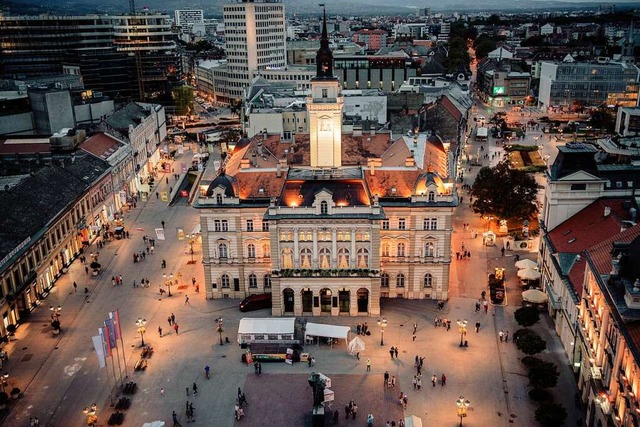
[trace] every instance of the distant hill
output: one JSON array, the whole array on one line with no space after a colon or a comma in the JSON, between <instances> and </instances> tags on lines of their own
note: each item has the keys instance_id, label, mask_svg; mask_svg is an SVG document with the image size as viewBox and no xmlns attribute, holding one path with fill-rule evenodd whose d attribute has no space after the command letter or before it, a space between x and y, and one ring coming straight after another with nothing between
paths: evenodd
<instances>
[{"instance_id":1,"label":"distant hill","mask_svg":"<svg viewBox=\"0 0 640 427\"><path fill-rule=\"evenodd\" d=\"M434 10L459 11L503 11L582 9L595 8L600 5L615 3L602 3L597 1L571 0L560 1L538 0L514 0L506 3L502 0L486 0L482 2L476 2L469 0L446 0L437 5L425 3L424 0L404 0L401 4L389 5L389 0L324 0L330 15L338 14L347 16L358 15L401 15L413 13L419 8L429 6ZM55 13L68 14L107 13L118 13L129 12L129 0L102 0L98 2L92 0L2 0L2 9L13 14ZM226 0L136 0L137 11L147 7L153 11L162 11L171 13L176 9L203 9L206 16L222 16L222 5L230 2ZM320 12L319 1L297 0L284 0L287 14L316 14ZM615 2L616 6L626 8L633 5L640 6L638 0L621 0Z\"/></svg>"}]
</instances>

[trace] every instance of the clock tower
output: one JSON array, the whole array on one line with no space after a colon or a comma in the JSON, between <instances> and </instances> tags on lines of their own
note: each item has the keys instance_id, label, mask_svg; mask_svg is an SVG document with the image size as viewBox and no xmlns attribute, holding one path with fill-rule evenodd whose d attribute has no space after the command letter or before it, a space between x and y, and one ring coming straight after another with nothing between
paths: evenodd
<instances>
[{"instance_id":1,"label":"clock tower","mask_svg":"<svg viewBox=\"0 0 640 427\"><path fill-rule=\"evenodd\" d=\"M307 98L307 109L310 132L310 152L311 167L318 168L333 168L341 166L341 141L343 100L340 83L333 73L333 56L329 45L325 9L323 17L323 24L320 48L316 55L317 73L311 82L311 93Z\"/></svg>"}]
</instances>

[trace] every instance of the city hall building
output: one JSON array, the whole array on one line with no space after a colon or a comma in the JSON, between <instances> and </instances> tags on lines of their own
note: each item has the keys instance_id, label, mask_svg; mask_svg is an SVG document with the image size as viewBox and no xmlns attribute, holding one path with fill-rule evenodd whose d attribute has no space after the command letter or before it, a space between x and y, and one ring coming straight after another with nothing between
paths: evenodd
<instances>
[{"instance_id":1,"label":"city hall building","mask_svg":"<svg viewBox=\"0 0 640 427\"><path fill-rule=\"evenodd\" d=\"M271 293L273 301L272 315L380 315L380 298L447 299L451 258L452 213L459 200L454 187L457 141L443 141L436 133L395 136L370 130L342 133L343 97L339 80L334 77L332 52L329 48L325 21L320 49L317 54L317 69L307 101L309 134L296 133L286 140L284 135L263 133L241 140L225 159L216 178L204 189L194 206L200 209L207 298L243 298L252 294Z\"/></svg>"}]
</instances>

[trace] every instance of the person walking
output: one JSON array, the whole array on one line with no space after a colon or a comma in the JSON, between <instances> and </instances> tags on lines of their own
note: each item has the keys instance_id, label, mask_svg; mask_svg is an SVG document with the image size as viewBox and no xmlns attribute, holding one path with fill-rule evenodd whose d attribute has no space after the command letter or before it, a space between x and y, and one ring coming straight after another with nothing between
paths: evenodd
<instances>
[{"instance_id":1,"label":"person walking","mask_svg":"<svg viewBox=\"0 0 640 427\"><path fill-rule=\"evenodd\" d=\"M187 305L190 305L189 296L187 295L185 295L185 303L183 304Z\"/></svg>"},{"instance_id":2,"label":"person walking","mask_svg":"<svg viewBox=\"0 0 640 427\"><path fill-rule=\"evenodd\" d=\"M358 351L356 354L356 365L360 363L360 354Z\"/></svg>"},{"instance_id":3,"label":"person walking","mask_svg":"<svg viewBox=\"0 0 640 427\"><path fill-rule=\"evenodd\" d=\"M413 389L416 390L417 388L417 377L418 376L414 375L412 381Z\"/></svg>"},{"instance_id":4,"label":"person walking","mask_svg":"<svg viewBox=\"0 0 640 427\"><path fill-rule=\"evenodd\" d=\"M73 283L74 293L78 292L77 291L77 283L74 281Z\"/></svg>"},{"instance_id":5,"label":"person walking","mask_svg":"<svg viewBox=\"0 0 640 427\"><path fill-rule=\"evenodd\" d=\"M172 324L173 324L177 323L175 321L175 317L174 313L171 313L171 316L170 316Z\"/></svg>"},{"instance_id":6,"label":"person walking","mask_svg":"<svg viewBox=\"0 0 640 427\"><path fill-rule=\"evenodd\" d=\"M415 335L417 331L417 323L414 322L413 327L413 334Z\"/></svg>"},{"instance_id":7,"label":"person walking","mask_svg":"<svg viewBox=\"0 0 640 427\"><path fill-rule=\"evenodd\" d=\"M196 383L194 382L192 388L193 390L193 394L196 395L198 394L198 388Z\"/></svg>"},{"instance_id":8,"label":"person walking","mask_svg":"<svg viewBox=\"0 0 640 427\"><path fill-rule=\"evenodd\" d=\"M173 423L173 427L181 427L181 425L178 420L177 415L175 411L173 411L172 415Z\"/></svg>"},{"instance_id":9,"label":"person walking","mask_svg":"<svg viewBox=\"0 0 640 427\"><path fill-rule=\"evenodd\" d=\"M398 350L397 346L393 348L395 349L394 350L395 358L398 359Z\"/></svg>"},{"instance_id":10,"label":"person walking","mask_svg":"<svg viewBox=\"0 0 640 427\"><path fill-rule=\"evenodd\" d=\"M488 312L488 303L485 299L483 302L483 305L485 313L486 315Z\"/></svg>"},{"instance_id":11,"label":"person walking","mask_svg":"<svg viewBox=\"0 0 640 427\"><path fill-rule=\"evenodd\" d=\"M372 413L369 413L367 416L367 427L373 427L374 423L374 417Z\"/></svg>"},{"instance_id":12,"label":"person walking","mask_svg":"<svg viewBox=\"0 0 640 427\"><path fill-rule=\"evenodd\" d=\"M431 380L433 388L434 387L436 386L437 380L437 376L434 374L433 373Z\"/></svg>"},{"instance_id":13,"label":"person walking","mask_svg":"<svg viewBox=\"0 0 640 427\"><path fill-rule=\"evenodd\" d=\"M446 377L444 373L441 376L441 386L445 386L446 384Z\"/></svg>"},{"instance_id":14,"label":"person walking","mask_svg":"<svg viewBox=\"0 0 640 427\"><path fill-rule=\"evenodd\" d=\"M85 275L88 275L89 273L89 267L87 266L85 266Z\"/></svg>"},{"instance_id":15,"label":"person walking","mask_svg":"<svg viewBox=\"0 0 640 427\"><path fill-rule=\"evenodd\" d=\"M389 351L389 353L392 360L394 357L394 347L392 346Z\"/></svg>"},{"instance_id":16,"label":"person walking","mask_svg":"<svg viewBox=\"0 0 640 427\"><path fill-rule=\"evenodd\" d=\"M509 330L505 331L504 337L504 341L505 343L508 342L509 336L509 331L507 331Z\"/></svg>"},{"instance_id":17,"label":"person walking","mask_svg":"<svg viewBox=\"0 0 640 427\"><path fill-rule=\"evenodd\" d=\"M159 337L162 338L162 328L160 325L158 328Z\"/></svg>"},{"instance_id":18,"label":"person walking","mask_svg":"<svg viewBox=\"0 0 640 427\"><path fill-rule=\"evenodd\" d=\"M475 329L476 333L478 333L481 325L479 321L477 321L475 325Z\"/></svg>"},{"instance_id":19,"label":"person walking","mask_svg":"<svg viewBox=\"0 0 640 427\"><path fill-rule=\"evenodd\" d=\"M165 221L163 220L162 219L161 223L163 230L165 227Z\"/></svg>"},{"instance_id":20,"label":"person walking","mask_svg":"<svg viewBox=\"0 0 640 427\"><path fill-rule=\"evenodd\" d=\"M417 385L417 390L419 391L421 390L422 382L421 376L418 376L417 378L416 387Z\"/></svg>"},{"instance_id":21,"label":"person walking","mask_svg":"<svg viewBox=\"0 0 640 427\"><path fill-rule=\"evenodd\" d=\"M392 390L395 390L396 380L395 376L392 376L391 379L391 386Z\"/></svg>"},{"instance_id":22,"label":"person walking","mask_svg":"<svg viewBox=\"0 0 640 427\"><path fill-rule=\"evenodd\" d=\"M171 316L168 316L167 320L170 327L172 326L172 321Z\"/></svg>"},{"instance_id":23,"label":"person walking","mask_svg":"<svg viewBox=\"0 0 640 427\"><path fill-rule=\"evenodd\" d=\"M177 323L173 323L173 327L175 331L176 335L180 334L179 333L179 327Z\"/></svg>"},{"instance_id":24,"label":"person walking","mask_svg":"<svg viewBox=\"0 0 640 427\"><path fill-rule=\"evenodd\" d=\"M387 386L387 384L389 380L390 376L389 372L387 371L385 371L384 376L384 383L383 383L386 388Z\"/></svg>"},{"instance_id":25,"label":"person walking","mask_svg":"<svg viewBox=\"0 0 640 427\"><path fill-rule=\"evenodd\" d=\"M371 370L371 360L369 359L367 359L367 372L370 372Z\"/></svg>"},{"instance_id":26,"label":"person walking","mask_svg":"<svg viewBox=\"0 0 640 427\"><path fill-rule=\"evenodd\" d=\"M500 342L503 342L504 340L504 333L501 329L498 334Z\"/></svg>"}]
</instances>

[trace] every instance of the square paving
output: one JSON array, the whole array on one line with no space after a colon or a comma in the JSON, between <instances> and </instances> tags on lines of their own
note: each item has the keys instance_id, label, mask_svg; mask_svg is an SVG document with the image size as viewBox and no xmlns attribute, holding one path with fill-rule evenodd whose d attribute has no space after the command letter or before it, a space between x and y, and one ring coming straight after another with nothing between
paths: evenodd
<instances>
[{"instance_id":1,"label":"square paving","mask_svg":"<svg viewBox=\"0 0 640 427\"><path fill-rule=\"evenodd\" d=\"M244 391L250 404L245 409L246 416L241 420L236 422L236 426L248 426L261 427L266 425L275 426L311 426L312 390L308 382L309 375L301 374L264 374L259 376L251 374L246 377ZM339 414L339 425L352 426L366 425L367 414L373 413L376 425L383 425L388 420L400 420L404 414L398 400L399 392L398 386L395 391L385 391L382 374L372 373L368 375L328 375L332 382L331 390L335 392L335 399L329 411L329 405L324 406L327 410L325 425L333 425L331 412L337 410ZM355 421L351 416L346 421L344 409L351 399L359 406Z\"/></svg>"}]
</instances>

